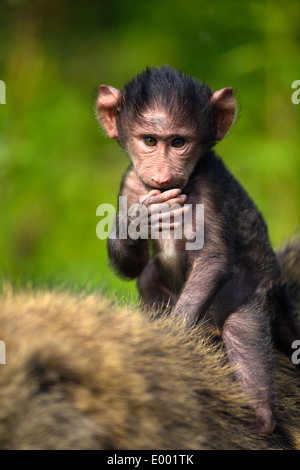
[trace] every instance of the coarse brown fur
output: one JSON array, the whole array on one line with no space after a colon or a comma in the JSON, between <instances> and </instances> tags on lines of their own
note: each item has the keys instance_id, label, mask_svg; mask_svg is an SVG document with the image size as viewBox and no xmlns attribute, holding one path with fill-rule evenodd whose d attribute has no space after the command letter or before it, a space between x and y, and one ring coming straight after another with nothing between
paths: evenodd
<instances>
[{"instance_id":1,"label":"coarse brown fur","mask_svg":"<svg viewBox=\"0 0 300 470\"><path fill-rule=\"evenodd\" d=\"M200 324L194 331L185 330L173 318L160 318L154 322L132 307L118 308L99 296L46 291L14 292L8 284L0 297L0 337L6 346L6 364L0 365L0 449L290 449L300 449L300 379L296 369L289 358L276 352L275 384L278 400L276 432L271 436L258 435L249 428L249 423L253 418L253 412L247 405L248 399L234 378L221 347ZM300 282L300 264L294 264L287 283ZM298 241L293 246L295 260L300 254L300 245ZM293 257L289 254L289 265Z\"/></svg>"}]
</instances>

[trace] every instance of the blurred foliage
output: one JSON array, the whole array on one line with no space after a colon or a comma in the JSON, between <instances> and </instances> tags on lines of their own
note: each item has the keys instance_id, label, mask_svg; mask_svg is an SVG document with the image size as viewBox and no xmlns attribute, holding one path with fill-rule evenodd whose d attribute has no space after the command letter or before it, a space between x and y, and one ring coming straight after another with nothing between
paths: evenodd
<instances>
[{"instance_id":1,"label":"blurred foliage","mask_svg":"<svg viewBox=\"0 0 300 470\"><path fill-rule=\"evenodd\" d=\"M299 59L300 55L299 0L273 1L169 0L133 1L111 0L62 2L58 0L1 0L0 35L0 79L6 82L6 105L0 105L0 276L11 279L15 284L67 285L75 289L92 289L99 288L127 299L136 299L135 282L126 283L118 279L107 265L106 242L96 238L96 207L102 203L116 204L121 175L128 164L127 158L116 144L104 136L95 119L94 103L99 83L106 83L118 87L147 66L169 64L206 81L215 89L230 85L236 89L240 108L239 117L229 136L216 148L232 171L244 185L263 213L268 224L272 242L275 247L298 227L300 207L300 158L299 131L300 107L291 102L291 83L300 77Z\"/></svg>"}]
</instances>

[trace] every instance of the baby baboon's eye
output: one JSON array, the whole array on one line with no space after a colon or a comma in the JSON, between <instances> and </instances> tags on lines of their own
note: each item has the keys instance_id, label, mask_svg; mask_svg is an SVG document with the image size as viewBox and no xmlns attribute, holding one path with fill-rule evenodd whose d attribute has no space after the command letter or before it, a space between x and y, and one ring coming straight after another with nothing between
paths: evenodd
<instances>
[{"instance_id":1,"label":"baby baboon's eye","mask_svg":"<svg viewBox=\"0 0 300 470\"><path fill-rule=\"evenodd\" d=\"M148 146L155 146L157 142L156 139L150 136L149 137L145 137L144 139L144 143Z\"/></svg>"},{"instance_id":2,"label":"baby baboon's eye","mask_svg":"<svg viewBox=\"0 0 300 470\"><path fill-rule=\"evenodd\" d=\"M177 138L173 140L171 145L176 148L180 148L184 146L185 142L185 140L181 138Z\"/></svg>"}]
</instances>

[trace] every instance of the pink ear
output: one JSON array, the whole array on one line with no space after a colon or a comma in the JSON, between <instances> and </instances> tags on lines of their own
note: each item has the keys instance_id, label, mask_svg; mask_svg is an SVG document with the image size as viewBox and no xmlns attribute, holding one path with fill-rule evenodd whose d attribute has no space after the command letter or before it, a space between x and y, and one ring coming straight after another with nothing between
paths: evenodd
<instances>
[{"instance_id":1,"label":"pink ear","mask_svg":"<svg viewBox=\"0 0 300 470\"><path fill-rule=\"evenodd\" d=\"M233 89L229 87L216 91L212 96L210 100L210 104L214 107L215 112L217 115L217 131L216 140L221 140L225 135L229 129L233 121L235 113L235 105L233 97Z\"/></svg>"},{"instance_id":2,"label":"pink ear","mask_svg":"<svg viewBox=\"0 0 300 470\"><path fill-rule=\"evenodd\" d=\"M116 126L116 115L117 107L121 99L121 95L120 91L112 87L105 85L100 85L99 90L97 105L99 117L102 124L108 135L112 138L116 138L118 134Z\"/></svg>"}]
</instances>

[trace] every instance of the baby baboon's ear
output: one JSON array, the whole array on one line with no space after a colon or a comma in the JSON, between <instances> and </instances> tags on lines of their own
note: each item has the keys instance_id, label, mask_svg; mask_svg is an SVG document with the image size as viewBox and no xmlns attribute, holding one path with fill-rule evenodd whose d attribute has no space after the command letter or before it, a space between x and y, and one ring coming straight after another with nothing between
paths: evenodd
<instances>
[{"instance_id":1,"label":"baby baboon's ear","mask_svg":"<svg viewBox=\"0 0 300 470\"><path fill-rule=\"evenodd\" d=\"M233 90L230 86L217 91L213 94L210 100L210 104L212 105L217 116L217 129L216 140L221 140L225 136L229 129L233 121L235 113L235 104L233 96Z\"/></svg>"},{"instance_id":2,"label":"baby baboon's ear","mask_svg":"<svg viewBox=\"0 0 300 470\"><path fill-rule=\"evenodd\" d=\"M116 118L117 108L120 103L122 95L120 91L112 87L105 85L100 85L97 104L98 114L102 125L109 137L115 139L118 135L116 124Z\"/></svg>"}]
</instances>

